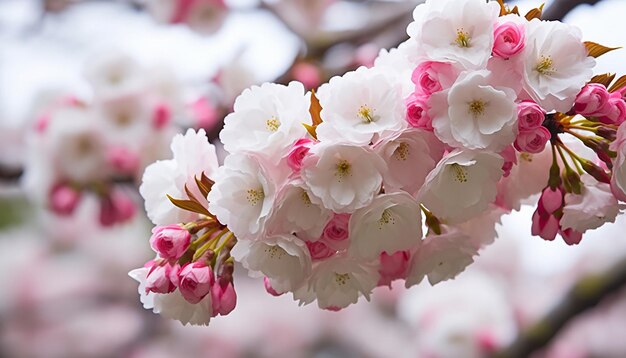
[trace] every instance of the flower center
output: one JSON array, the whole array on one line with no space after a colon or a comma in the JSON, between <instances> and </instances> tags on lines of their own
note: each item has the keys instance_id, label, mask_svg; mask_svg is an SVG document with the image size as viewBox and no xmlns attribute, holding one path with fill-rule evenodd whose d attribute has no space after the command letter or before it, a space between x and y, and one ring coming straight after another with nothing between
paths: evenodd
<instances>
[{"instance_id":1,"label":"flower center","mask_svg":"<svg viewBox=\"0 0 626 358\"><path fill-rule=\"evenodd\" d=\"M278 246L279 245L275 245L273 246L269 246L265 248L264 252L268 255L270 259L275 259L279 260L283 258L286 254L285 250Z\"/></svg>"},{"instance_id":2,"label":"flower center","mask_svg":"<svg viewBox=\"0 0 626 358\"><path fill-rule=\"evenodd\" d=\"M468 108L470 114L475 118L484 114L487 105L488 104L481 100L474 100L469 103Z\"/></svg>"},{"instance_id":3,"label":"flower center","mask_svg":"<svg viewBox=\"0 0 626 358\"><path fill-rule=\"evenodd\" d=\"M539 74L544 75L550 75L554 72L553 61L551 57L549 56L542 55L540 60L535 69Z\"/></svg>"},{"instance_id":4,"label":"flower center","mask_svg":"<svg viewBox=\"0 0 626 358\"><path fill-rule=\"evenodd\" d=\"M520 155L520 159L521 159L527 162L533 162L533 155L529 153L523 152Z\"/></svg>"},{"instance_id":5,"label":"flower center","mask_svg":"<svg viewBox=\"0 0 626 358\"><path fill-rule=\"evenodd\" d=\"M468 173L467 168L456 163L451 165L451 167L453 171L454 180L460 183L466 183L468 180Z\"/></svg>"},{"instance_id":6,"label":"flower center","mask_svg":"<svg viewBox=\"0 0 626 358\"><path fill-rule=\"evenodd\" d=\"M253 206L255 206L260 202L264 200L264 192L262 188L260 189L249 189L245 192L247 193L246 197L249 203Z\"/></svg>"},{"instance_id":7,"label":"flower center","mask_svg":"<svg viewBox=\"0 0 626 358\"><path fill-rule=\"evenodd\" d=\"M366 105L362 105L361 107L360 105L358 112L358 116L361 118L362 122L367 124L375 121L376 119L373 112L374 112L370 107Z\"/></svg>"},{"instance_id":8,"label":"flower center","mask_svg":"<svg viewBox=\"0 0 626 358\"><path fill-rule=\"evenodd\" d=\"M468 32L467 32L463 30L465 29L461 28L457 30L457 36L455 40L455 43L458 47L463 48L467 48L471 47L471 38Z\"/></svg>"},{"instance_id":9,"label":"flower center","mask_svg":"<svg viewBox=\"0 0 626 358\"><path fill-rule=\"evenodd\" d=\"M309 196L308 195L306 191L302 190L301 197L302 200L307 207L310 207L312 203Z\"/></svg>"},{"instance_id":10,"label":"flower center","mask_svg":"<svg viewBox=\"0 0 626 358\"><path fill-rule=\"evenodd\" d=\"M389 224L393 225L395 224L395 220L390 210L389 209L385 209L382 214L381 217L378 222L379 222L379 230L382 230L383 226Z\"/></svg>"},{"instance_id":11,"label":"flower center","mask_svg":"<svg viewBox=\"0 0 626 358\"><path fill-rule=\"evenodd\" d=\"M339 160L336 166L336 176L340 177L339 178L339 181L349 175L350 175L351 169L351 165L348 161L344 160Z\"/></svg>"},{"instance_id":12,"label":"flower center","mask_svg":"<svg viewBox=\"0 0 626 358\"><path fill-rule=\"evenodd\" d=\"M409 153L409 146L406 142L401 142L400 144L394 152L394 156L397 160L406 161L408 157Z\"/></svg>"},{"instance_id":13,"label":"flower center","mask_svg":"<svg viewBox=\"0 0 626 358\"><path fill-rule=\"evenodd\" d=\"M277 118L273 117L272 118L267 120L266 123L266 129L271 132L276 132L280 126L281 124L281 123Z\"/></svg>"},{"instance_id":14,"label":"flower center","mask_svg":"<svg viewBox=\"0 0 626 358\"><path fill-rule=\"evenodd\" d=\"M340 273L335 273L335 280L337 284L337 285L342 286L346 285L351 279L350 274L348 273L338 274Z\"/></svg>"}]
</instances>

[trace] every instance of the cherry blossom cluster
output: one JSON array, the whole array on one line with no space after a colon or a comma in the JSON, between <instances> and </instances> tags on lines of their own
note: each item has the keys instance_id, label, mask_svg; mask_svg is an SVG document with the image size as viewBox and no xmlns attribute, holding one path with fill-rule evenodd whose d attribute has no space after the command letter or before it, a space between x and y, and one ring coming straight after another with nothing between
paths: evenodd
<instances>
[{"instance_id":1,"label":"cherry blossom cluster","mask_svg":"<svg viewBox=\"0 0 626 358\"><path fill-rule=\"evenodd\" d=\"M234 309L233 261L240 263L253 277L263 278L267 293L276 296L289 293L301 304L316 302L321 309L336 311L369 296L373 289L403 279L407 288L426 279L433 285L455 277L472 263L479 250L497 237L495 228L501 216L540 196L531 233L552 241L559 232L568 244L579 243L583 232L615 220L626 197L626 132L625 76L612 83L616 75L593 76L594 58L613 49L583 40L577 28L558 22L540 20L541 7L521 16L517 8L509 9L504 3L479 0L430 0L414 9L414 22L408 26L409 39L392 51L382 51L371 68L364 67L333 78L316 91L307 92L299 81L283 85L268 83L245 90L235 101L233 112L227 116L220 138L228 155L221 167L203 132L190 131L172 141L173 159L155 163L146 169L141 189L148 215L156 226L150 242L158 257L130 275L140 282L139 292L145 307L185 323L208 324L210 318Z\"/></svg>"},{"instance_id":2,"label":"cherry blossom cluster","mask_svg":"<svg viewBox=\"0 0 626 358\"><path fill-rule=\"evenodd\" d=\"M133 191L126 188L138 181L147 164L168 155L163 149L178 130L173 119L185 110L180 96L178 83L169 72L161 68L144 68L126 56L116 52L88 63L85 70L85 76L90 87L90 96L81 97L56 93L52 99L45 102L34 123L34 127L30 134L28 158L25 169L24 186L33 199L58 217L70 217L87 196L97 198L99 209L98 217L101 225L110 226L132 218L137 207L131 196Z\"/></svg>"}]
</instances>

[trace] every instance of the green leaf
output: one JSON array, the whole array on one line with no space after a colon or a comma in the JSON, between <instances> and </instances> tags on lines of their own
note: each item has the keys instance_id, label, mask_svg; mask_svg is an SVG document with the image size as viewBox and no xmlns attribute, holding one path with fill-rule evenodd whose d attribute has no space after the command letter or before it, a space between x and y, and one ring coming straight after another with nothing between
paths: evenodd
<instances>
[{"instance_id":1,"label":"green leaf","mask_svg":"<svg viewBox=\"0 0 626 358\"><path fill-rule=\"evenodd\" d=\"M604 46L594 42L588 41L584 43L586 48L589 56L596 58L597 58L605 54L614 50L620 49L620 47L617 47L613 48Z\"/></svg>"}]
</instances>

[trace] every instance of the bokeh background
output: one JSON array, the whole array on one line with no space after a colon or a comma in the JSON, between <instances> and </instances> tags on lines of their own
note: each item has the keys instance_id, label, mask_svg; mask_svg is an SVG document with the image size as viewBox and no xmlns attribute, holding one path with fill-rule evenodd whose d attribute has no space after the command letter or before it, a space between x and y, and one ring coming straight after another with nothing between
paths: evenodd
<instances>
[{"instance_id":1,"label":"bokeh background","mask_svg":"<svg viewBox=\"0 0 626 358\"><path fill-rule=\"evenodd\" d=\"M365 0L228 0L219 15L174 24L162 15L168 1L40 0L0 0L0 357L462 357L486 357L512 344L518 336L555 334L534 357L626 357L626 287L619 284L595 298L595 289L607 280L607 270L620 268L626 257L626 218L587 234L580 245L571 247L559 240L550 243L530 235L531 207L503 217L496 243L483 250L474 265L456 279L431 287L425 283L408 290L396 282L391 290L377 287L372 299L336 313L298 305L288 297L272 297L265 292L262 281L237 276L238 307L231 315L212 320L210 327L184 327L141 308L135 283L126 273L152 257L148 242L150 228L133 180L121 183L136 209L130 220L104 227L96 221L97 203L85 202L71 218L52 215L33 193L46 183L45 172L36 172L28 186L23 183L24 172L48 159L33 138L42 114L62 97L95 101L99 95L93 76L100 60L109 58L142 69L145 79L166 78L150 87L170 100L175 96L177 109L172 130L204 127L219 147L216 135L237 94L249 85L270 81L302 80L309 88L356 67L371 64L381 48L393 47L406 39L405 30L417 1ZM565 13L563 20L581 28L585 39L611 46L626 46L626 0L579 1L553 0L545 5L550 12L566 3L585 3ZM599 60L596 72L626 74L626 49L608 54ZM556 308L575 306L561 330L536 324ZM154 159L169 157L166 137L156 148L141 149ZM509 2L525 10L540 5L536 0ZM589 302L571 302L572 292L593 295Z\"/></svg>"}]
</instances>

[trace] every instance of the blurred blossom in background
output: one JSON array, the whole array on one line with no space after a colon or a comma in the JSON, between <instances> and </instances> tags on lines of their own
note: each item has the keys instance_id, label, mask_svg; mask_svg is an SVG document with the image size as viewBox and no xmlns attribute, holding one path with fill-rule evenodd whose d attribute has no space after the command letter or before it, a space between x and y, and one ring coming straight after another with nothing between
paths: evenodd
<instances>
[{"instance_id":1,"label":"blurred blossom in background","mask_svg":"<svg viewBox=\"0 0 626 358\"><path fill-rule=\"evenodd\" d=\"M261 281L238 276L239 307L225 319L215 319L209 327L185 327L144 310L137 298L137 285L126 273L152 257L146 238L150 229L137 190L145 166L156 160L170 158L170 138L188 128L204 128L219 149L217 134L237 95L246 87L264 82L298 80L313 89L333 76L372 62L382 48L393 47L407 38L405 30L417 1L367 0L193 0L0 0L0 357L409 357L486 357L510 344L556 305L575 282L585 275L602 272L626 257L625 220L621 215L616 223L590 233L580 245L570 247L560 240L548 242L531 238L528 226L533 211L528 207L502 218L497 242L482 251L475 264L456 279L431 287L425 283L408 290L399 284L375 289L371 303L363 302L340 312L322 311L313 306L299 307L291 298L268 296ZM569 321L536 357L626 357L626 291L618 289L595 307ZM581 27L586 39L612 46L626 46L625 1L603 0L592 6L580 5L562 20ZM599 58L596 72L626 73L626 50ZM540 5L534 0L511 2L525 9Z\"/></svg>"}]
</instances>

